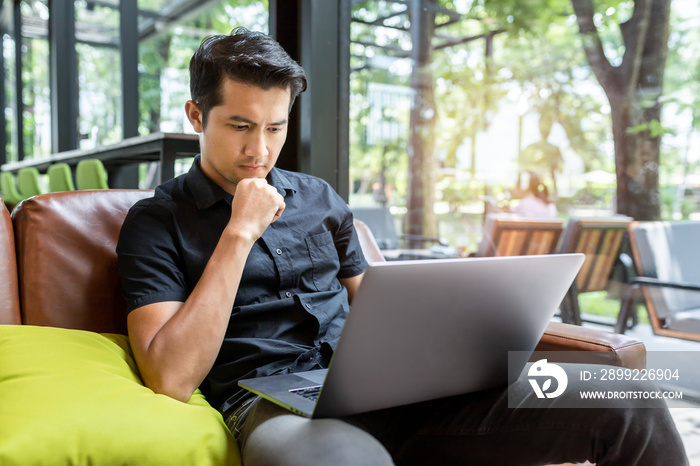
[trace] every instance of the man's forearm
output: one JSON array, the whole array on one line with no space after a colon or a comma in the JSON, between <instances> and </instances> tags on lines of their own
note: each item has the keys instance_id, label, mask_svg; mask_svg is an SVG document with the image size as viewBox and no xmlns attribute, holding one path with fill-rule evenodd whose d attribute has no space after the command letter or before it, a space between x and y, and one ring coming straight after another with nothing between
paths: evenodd
<instances>
[{"instance_id":1,"label":"man's forearm","mask_svg":"<svg viewBox=\"0 0 700 466\"><path fill-rule=\"evenodd\" d=\"M253 244L248 240L225 230L199 281L185 303L173 302L152 304L132 311L128 320L129 333L133 350L145 384L157 393L161 393L182 401L187 401L206 376L215 361L225 334L233 305L247 257Z\"/></svg>"}]
</instances>

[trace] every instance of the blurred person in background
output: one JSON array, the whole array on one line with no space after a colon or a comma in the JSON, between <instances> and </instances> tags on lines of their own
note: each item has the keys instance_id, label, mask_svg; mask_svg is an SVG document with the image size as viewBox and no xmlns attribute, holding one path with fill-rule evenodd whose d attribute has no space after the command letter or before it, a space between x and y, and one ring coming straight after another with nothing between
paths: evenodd
<instances>
[{"instance_id":1,"label":"blurred person in background","mask_svg":"<svg viewBox=\"0 0 700 466\"><path fill-rule=\"evenodd\" d=\"M519 173L516 187L513 191L513 198L521 198L518 204L509 208L510 212L523 216L536 217L556 217L558 213L556 205L551 200L549 196L549 190L542 180L540 176L534 172L529 171L525 173L529 179L527 182L527 186L523 191L521 174Z\"/></svg>"}]
</instances>

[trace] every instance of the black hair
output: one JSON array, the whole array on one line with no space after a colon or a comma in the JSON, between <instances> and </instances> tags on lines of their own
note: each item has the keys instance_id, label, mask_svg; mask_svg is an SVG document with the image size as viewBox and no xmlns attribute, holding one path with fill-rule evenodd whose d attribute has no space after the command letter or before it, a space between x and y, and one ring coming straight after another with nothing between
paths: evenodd
<instances>
[{"instance_id":1,"label":"black hair","mask_svg":"<svg viewBox=\"0 0 700 466\"><path fill-rule=\"evenodd\" d=\"M291 93L290 110L297 96L307 88L307 80L303 68L291 58L276 40L265 34L240 27L235 29L228 35L213 35L205 38L198 49L191 58L189 66L191 99L197 104L202 114L202 123L204 127L211 108L221 104L223 98L221 88L225 77L245 84L259 87L266 90L276 87L285 89L289 88Z\"/></svg>"}]
</instances>

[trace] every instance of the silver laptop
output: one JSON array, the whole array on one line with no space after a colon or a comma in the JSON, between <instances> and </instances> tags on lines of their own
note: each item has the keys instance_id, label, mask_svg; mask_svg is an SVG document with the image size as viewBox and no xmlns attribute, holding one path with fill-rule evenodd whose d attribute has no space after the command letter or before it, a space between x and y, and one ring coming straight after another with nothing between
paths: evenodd
<instances>
[{"instance_id":1,"label":"silver laptop","mask_svg":"<svg viewBox=\"0 0 700 466\"><path fill-rule=\"evenodd\" d=\"M369 267L357 292L328 369L241 380L239 385L297 414L314 418L337 417L477 391L510 384L518 377L574 279L584 260L583 254L556 254L550 255L407 261L377 263ZM521 360L508 362L508 351L522 352Z\"/></svg>"}]
</instances>

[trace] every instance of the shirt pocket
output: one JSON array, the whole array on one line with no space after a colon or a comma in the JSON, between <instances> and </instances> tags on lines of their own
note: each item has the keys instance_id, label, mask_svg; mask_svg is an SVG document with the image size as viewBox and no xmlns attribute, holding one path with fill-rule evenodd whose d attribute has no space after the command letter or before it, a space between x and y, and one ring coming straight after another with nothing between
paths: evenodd
<instances>
[{"instance_id":1,"label":"shirt pocket","mask_svg":"<svg viewBox=\"0 0 700 466\"><path fill-rule=\"evenodd\" d=\"M319 291L327 291L332 289L332 285L338 274L340 269L340 263L331 232L327 231L305 238L312 267L312 278L315 288Z\"/></svg>"}]
</instances>

